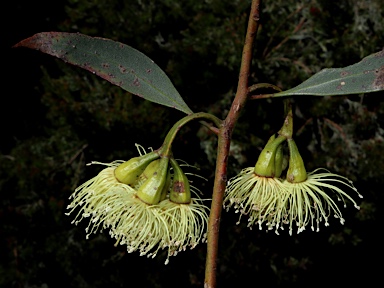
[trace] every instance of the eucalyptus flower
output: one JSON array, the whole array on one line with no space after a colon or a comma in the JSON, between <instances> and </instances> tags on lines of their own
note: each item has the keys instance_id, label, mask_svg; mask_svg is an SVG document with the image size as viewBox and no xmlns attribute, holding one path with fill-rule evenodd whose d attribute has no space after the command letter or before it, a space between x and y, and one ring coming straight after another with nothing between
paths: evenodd
<instances>
[{"instance_id":1,"label":"eucalyptus flower","mask_svg":"<svg viewBox=\"0 0 384 288\"><path fill-rule=\"evenodd\" d=\"M128 253L139 251L140 255L154 258L160 249L165 249L169 246L170 238L169 228L164 220L164 218L161 214L161 210L158 205L149 205L138 198L136 193L126 193L122 190L117 190L112 196L106 197L104 206L108 207L108 212L111 216L102 220L105 228L109 228L109 233L111 237L116 239L115 245L126 245Z\"/></svg>"},{"instance_id":2,"label":"eucalyptus flower","mask_svg":"<svg viewBox=\"0 0 384 288\"><path fill-rule=\"evenodd\" d=\"M167 246L169 250L168 256L176 256L179 252L184 251L188 248L192 249L196 247L197 244L206 242L206 232L208 219L207 208L202 202L202 199L196 198L192 198L190 203L184 204L175 203L167 199L159 203L159 207L164 220L167 224L168 230L170 234L170 241ZM168 262L168 258L165 263L166 265Z\"/></svg>"},{"instance_id":3,"label":"eucalyptus flower","mask_svg":"<svg viewBox=\"0 0 384 288\"><path fill-rule=\"evenodd\" d=\"M289 225L289 234L292 235L293 227L296 222L297 233L304 231L306 226L310 225L312 231L319 231L319 225L323 220L325 226L329 226L329 217L333 216L338 219L342 225L345 221L340 210L332 195L336 196L337 200L343 202L344 209L346 206L346 199L352 202L356 209L360 209L356 202L346 191L352 191L362 198L364 197L359 193L350 180L345 177L331 173L325 169L319 168L310 173L306 172L302 158L293 139L289 139L288 143L290 154L289 166L286 179L282 183L285 190L286 190L282 212L284 216L283 223Z\"/></svg>"},{"instance_id":4,"label":"eucalyptus flower","mask_svg":"<svg viewBox=\"0 0 384 288\"><path fill-rule=\"evenodd\" d=\"M306 172L302 158L293 139L287 139L290 154L288 171L285 179L280 178L281 158L279 152L281 141L272 137L261 153L255 167L246 168L228 182L224 204L227 211L233 206L236 213L240 213L239 223L243 214L249 216L247 226L251 228L256 222L262 230L262 224L266 222L267 230L274 230L277 235L287 224L291 236L295 227L298 233L303 232L308 224L313 231L319 231L320 223L324 220L325 226L329 226L329 218L333 216L338 219L342 225L345 221L337 204L340 200L345 208L348 200L352 202L355 208L359 209L357 203L347 192L356 193L361 199L362 197L349 179L320 168L310 173Z\"/></svg>"},{"instance_id":5,"label":"eucalyptus flower","mask_svg":"<svg viewBox=\"0 0 384 288\"><path fill-rule=\"evenodd\" d=\"M184 251L189 247L191 249L195 248L198 243L206 241L206 231L208 219L207 207L202 203L203 201L198 195L198 189L190 185L189 181L186 175L175 160L171 159L173 171L172 183L169 192L169 197L159 203L159 205L170 232L170 240L169 251L170 255L176 256L179 251ZM191 191L196 196L191 198Z\"/></svg>"},{"instance_id":6,"label":"eucalyptus flower","mask_svg":"<svg viewBox=\"0 0 384 288\"><path fill-rule=\"evenodd\" d=\"M129 253L137 251L142 255L154 258L162 248L168 250L167 257L165 264L169 263L169 257L189 248L194 248L199 242L203 242L208 219L206 208L199 197L191 198L189 181L175 160L167 156L161 155L161 151L152 151L146 154L142 146L137 146L140 155L125 162L119 160L108 164L97 162L91 164L100 164L108 166L95 177L78 187L70 197L72 203L66 208L70 210L67 216L79 209L73 223L77 224L85 218L89 218L89 223L86 229L86 239L91 234L108 228L111 237L117 240L115 244L126 245ZM172 168L168 164L171 160Z\"/></svg>"},{"instance_id":7,"label":"eucalyptus flower","mask_svg":"<svg viewBox=\"0 0 384 288\"><path fill-rule=\"evenodd\" d=\"M123 191L128 194L132 194L134 191L131 187L120 182L116 178L114 174L115 168L124 162L118 160L111 163L92 162L91 164L99 164L107 166L107 168L103 169L99 174L86 182L75 189L74 193L68 198L73 200L67 207L70 211L66 215L72 214L76 208L80 208L75 218L71 223L76 225L85 218L90 218L90 222L86 229L86 238L88 239L90 234L97 232L101 223L100 213L102 214L108 212L108 209L102 208L106 211L102 211L101 207L103 207L106 195L112 195L117 191Z\"/></svg>"},{"instance_id":8,"label":"eucalyptus flower","mask_svg":"<svg viewBox=\"0 0 384 288\"><path fill-rule=\"evenodd\" d=\"M238 225L243 215L248 215L248 227L252 228L255 223L259 224L259 229L262 230L262 224L265 222L268 231L275 228L276 234L283 217L281 208L284 202L284 195L286 192L279 177L281 173L283 157L281 143L285 141L285 137L280 136L276 138L272 136L261 153L255 166L243 169L238 175L229 180L224 201L224 207L228 211L230 207L234 207L236 213L240 213Z\"/></svg>"},{"instance_id":9,"label":"eucalyptus flower","mask_svg":"<svg viewBox=\"0 0 384 288\"><path fill-rule=\"evenodd\" d=\"M169 242L169 233L158 208L146 204L137 198L135 189L128 185L118 181L115 176L115 169L125 161L115 161L109 164L94 162L91 164L100 164L108 166L104 169L95 177L78 187L70 197L72 203L66 208L72 210L66 215L69 215L78 208L80 209L72 223L77 224L85 218L89 218L89 223L86 229L86 238L89 239L90 234L109 228L109 234L118 241L115 243L126 244L128 252L139 251L141 255L155 256L159 248L166 247Z\"/></svg>"},{"instance_id":10,"label":"eucalyptus flower","mask_svg":"<svg viewBox=\"0 0 384 288\"><path fill-rule=\"evenodd\" d=\"M259 226L259 229L262 230L262 225L265 221L268 230L272 230L275 226L276 233L283 218L282 210L281 208L284 203L284 195L286 192L283 187L282 182L279 178L273 177L258 176L254 171L254 167L250 167L244 169L236 176L230 180L226 189L226 196L224 200L224 206L227 211L233 206L236 213L240 213L239 221L235 224L239 224L242 217L242 215L248 215L248 227L252 229L252 227L256 222Z\"/></svg>"}]
</instances>

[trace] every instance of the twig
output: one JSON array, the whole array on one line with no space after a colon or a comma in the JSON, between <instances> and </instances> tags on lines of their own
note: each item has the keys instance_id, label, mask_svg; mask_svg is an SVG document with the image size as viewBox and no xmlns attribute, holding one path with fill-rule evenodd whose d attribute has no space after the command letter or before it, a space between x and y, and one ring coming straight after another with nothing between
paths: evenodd
<instances>
[{"instance_id":1,"label":"twig","mask_svg":"<svg viewBox=\"0 0 384 288\"><path fill-rule=\"evenodd\" d=\"M274 47L269 51L268 51L273 39L277 33L286 23L289 19L300 12L306 5L304 4L294 11L291 14L286 17L285 21L281 21L280 25L275 29L266 46L263 52L263 58L265 58L273 51L277 49L284 43L288 40L289 36L288 36L281 41L278 45ZM296 32L301 28L300 22L294 30L290 35L294 34Z\"/></svg>"}]
</instances>

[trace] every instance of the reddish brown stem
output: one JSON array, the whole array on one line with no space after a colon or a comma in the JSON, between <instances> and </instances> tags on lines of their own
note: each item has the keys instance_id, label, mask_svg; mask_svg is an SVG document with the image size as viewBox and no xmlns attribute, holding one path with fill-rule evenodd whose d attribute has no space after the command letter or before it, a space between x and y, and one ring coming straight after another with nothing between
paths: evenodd
<instances>
[{"instance_id":1,"label":"reddish brown stem","mask_svg":"<svg viewBox=\"0 0 384 288\"><path fill-rule=\"evenodd\" d=\"M252 52L253 42L258 29L259 11L260 0L253 0L250 13L245 41L243 49L242 57L237 90L233 103L227 116L220 128L218 136L218 147L216 165L216 171L212 199L211 209L208 226L207 249L205 280L204 288L212 288L216 287L216 276L218 251L219 231L221 213L223 205L223 200L227 179L227 164L231 138L234 127L239 117L240 111L244 107L248 94L248 81L252 57Z\"/></svg>"}]
</instances>

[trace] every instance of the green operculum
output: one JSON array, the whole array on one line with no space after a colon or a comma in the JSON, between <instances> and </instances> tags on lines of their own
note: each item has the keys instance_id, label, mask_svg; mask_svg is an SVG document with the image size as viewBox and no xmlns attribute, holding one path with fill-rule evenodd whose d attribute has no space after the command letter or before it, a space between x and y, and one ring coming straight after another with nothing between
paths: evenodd
<instances>
[{"instance_id":1,"label":"green operculum","mask_svg":"<svg viewBox=\"0 0 384 288\"><path fill-rule=\"evenodd\" d=\"M151 152L144 155L132 158L118 166L115 170L115 176L118 181L125 184L133 186L138 179L138 178L144 171L149 164L160 157L156 150Z\"/></svg>"},{"instance_id":2,"label":"green operculum","mask_svg":"<svg viewBox=\"0 0 384 288\"><path fill-rule=\"evenodd\" d=\"M289 165L287 173L287 181L291 183L299 183L304 181L307 180L307 173L304 164L303 160L299 152L296 144L294 140L293 139L287 139L290 154L289 161Z\"/></svg>"},{"instance_id":3,"label":"green operculum","mask_svg":"<svg viewBox=\"0 0 384 288\"><path fill-rule=\"evenodd\" d=\"M168 166L169 162L169 157L163 157L152 162L146 167L142 174L138 177L138 181L135 186L137 190L137 197L144 202L151 205L158 204L161 200L163 196L163 190L166 186L169 172Z\"/></svg>"},{"instance_id":4,"label":"green operculum","mask_svg":"<svg viewBox=\"0 0 384 288\"><path fill-rule=\"evenodd\" d=\"M187 204L191 202L191 195L189 182L187 177L178 164L175 159L170 159L173 170L173 178L172 185L170 191L170 201L180 204Z\"/></svg>"},{"instance_id":5,"label":"green operculum","mask_svg":"<svg viewBox=\"0 0 384 288\"><path fill-rule=\"evenodd\" d=\"M260 154L257 162L255 166L254 171L258 176L267 177L279 177L282 171L283 155L281 144L287 139L283 136L279 136L276 138L273 134L270 138L265 147Z\"/></svg>"}]
</instances>

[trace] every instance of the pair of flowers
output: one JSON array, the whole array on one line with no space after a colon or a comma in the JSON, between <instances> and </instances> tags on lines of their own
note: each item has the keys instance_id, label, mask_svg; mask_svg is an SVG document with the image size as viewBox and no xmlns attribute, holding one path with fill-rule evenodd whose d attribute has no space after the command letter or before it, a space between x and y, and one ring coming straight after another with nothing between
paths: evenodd
<instances>
[{"instance_id":1,"label":"pair of flowers","mask_svg":"<svg viewBox=\"0 0 384 288\"><path fill-rule=\"evenodd\" d=\"M313 231L319 231L319 224L324 220L325 226L329 225L328 219L332 216L339 219L341 224L345 224L341 212L333 198L327 194L326 190L332 192L337 196L337 200L342 202L346 206L345 199L349 199L358 210L359 206L342 188L352 189L362 198L350 180L342 176L331 173L324 169L317 169L311 173L307 173L304 164L294 140L281 135L278 137L272 136L261 153L255 167L243 169L238 175L229 181L224 202L224 206L228 211L231 206L240 214L240 220L243 215L248 215L248 227L252 228L253 224L258 224L260 231L264 222L268 230L275 230L275 234L279 234L279 229L284 231L284 226L288 225L290 236L295 228L299 234L309 225ZM283 163L283 154L282 145L284 141L288 141L289 153L289 164L286 177L282 179Z\"/></svg>"}]
</instances>

